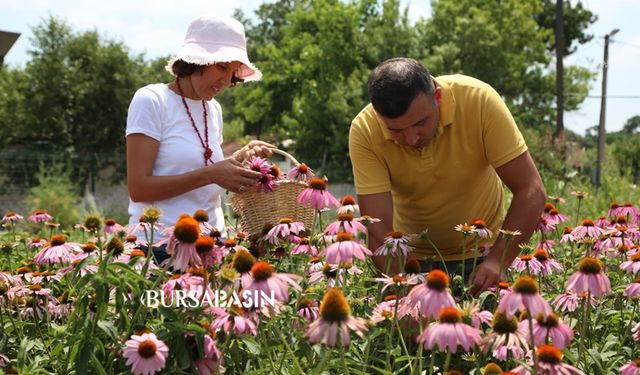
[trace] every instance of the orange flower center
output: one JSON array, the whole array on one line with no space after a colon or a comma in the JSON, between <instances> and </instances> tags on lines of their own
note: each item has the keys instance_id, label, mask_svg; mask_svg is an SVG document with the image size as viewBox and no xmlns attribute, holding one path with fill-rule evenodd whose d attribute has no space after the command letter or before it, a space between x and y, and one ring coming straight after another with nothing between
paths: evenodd
<instances>
[{"instance_id":1,"label":"orange flower center","mask_svg":"<svg viewBox=\"0 0 640 375\"><path fill-rule=\"evenodd\" d=\"M200 229L198 221L193 218L188 216L179 219L174 228L174 235L180 242L185 243L193 243L197 240L200 235Z\"/></svg>"},{"instance_id":2,"label":"orange flower center","mask_svg":"<svg viewBox=\"0 0 640 375\"><path fill-rule=\"evenodd\" d=\"M213 238L208 236L198 238L195 244L196 251L199 253L205 253L212 250L213 246L214 246L214 242Z\"/></svg>"},{"instance_id":3,"label":"orange flower center","mask_svg":"<svg viewBox=\"0 0 640 375\"><path fill-rule=\"evenodd\" d=\"M337 217L338 221L352 221L353 219L353 215L349 213L341 213L343 214L338 214Z\"/></svg>"},{"instance_id":4,"label":"orange flower center","mask_svg":"<svg viewBox=\"0 0 640 375\"><path fill-rule=\"evenodd\" d=\"M536 281L532 278L528 276L521 276L513 283L513 290L518 293L524 294L528 294L530 295L538 293L538 286Z\"/></svg>"},{"instance_id":5,"label":"orange flower center","mask_svg":"<svg viewBox=\"0 0 640 375\"><path fill-rule=\"evenodd\" d=\"M232 248L236 246L237 246L237 244L235 240L231 239L226 239L224 242L224 246L228 248Z\"/></svg>"},{"instance_id":6,"label":"orange flower center","mask_svg":"<svg viewBox=\"0 0 640 375\"><path fill-rule=\"evenodd\" d=\"M580 271L587 274L597 274L601 272L602 270L602 266L601 262L597 259L592 257L585 257L580 261L579 266Z\"/></svg>"},{"instance_id":7,"label":"orange flower center","mask_svg":"<svg viewBox=\"0 0 640 375\"><path fill-rule=\"evenodd\" d=\"M33 284L28 286L29 290L30 290L34 292L40 291L42 288L43 287L39 284Z\"/></svg>"},{"instance_id":8,"label":"orange flower center","mask_svg":"<svg viewBox=\"0 0 640 375\"><path fill-rule=\"evenodd\" d=\"M481 229L486 228L486 222L482 219L478 218L471 221L471 225L475 226L477 228Z\"/></svg>"},{"instance_id":9,"label":"orange flower center","mask_svg":"<svg viewBox=\"0 0 640 375\"><path fill-rule=\"evenodd\" d=\"M449 277L444 271L435 269L428 273L427 278L427 284L430 289L434 289L439 291L443 291L448 287L449 283Z\"/></svg>"},{"instance_id":10,"label":"orange flower center","mask_svg":"<svg viewBox=\"0 0 640 375\"><path fill-rule=\"evenodd\" d=\"M127 242L132 243L137 241L137 236L133 235L128 235L125 240Z\"/></svg>"},{"instance_id":11,"label":"orange flower center","mask_svg":"<svg viewBox=\"0 0 640 375\"><path fill-rule=\"evenodd\" d=\"M306 174L309 170L308 166L304 163L301 163L297 168L298 172L302 174Z\"/></svg>"},{"instance_id":12,"label":"orange flower center","mask_svg":"<svg viewBox=\"0 0 640 375\"><path fill-rule=\"evenodd\" d=\"M145 358L149 358L154 357L155 354L157 350L157 347L155 343L151 340L145 340L139 344L138 352L141 357Z\"/></svg>"},{"instance_id":13,"label":"orange flower center","mask_svg":"<svg viewBox=\"0 0 640 375\"><path fill-rule=\"evenodd\" d=\"M573 230L573 228L569 227L564 227L563 232L563 234L570 234Z\"/></svg>"},{"instance_id":14,"label":"orange flower center","mask_svg":"<svg viewBox=\"0 0 640 375\"><path fill-rule=\"evenodd\" d=\"M498 286L499 289L508 289L510 286L508 282L506 281L499 281Z\"/></svg>"},{"instance_id":15,"label":"orange flower center","mask_svg":"<svg viewBox=\"0 0 640 375\"><path fill-rule=\"evenodd\" d=\"M206 274L207 274L205 268L203 267L189 267L187 271L190 274L194 276L198 276L204 278L205 278Z\"/></svg>"},{"instance_id":16,"label":"orange flower center","mask_svg":"<svg viewBox=\"0 0 640 375\"><path fill-rule=\"evenodd\" d=\"M7 211L5 215L7 217L13 217L17 215L18 214L14 211Z\"/></svg>"},{"instance_id":17,"label":"orange flower center","mask_svg":"<svg viewBox=\"0 0 640 375\"><path fill-rule=\"evenodd\" d=\"M495 312L492 323L492 327L495 332L499 334L504 334L513 333L517 331L518 325L518 321L515 316L510 319L507 319L505 314L499 312Z\"/></svg>"},{"instance_id":18,"label":"orange flower center","mask_svg":"<svg viewBox=\"0 0 640 375\"><path fill-rule=\"evenodd\" d=\"M330 264L324 264L323 269L322 271L326 278L335 278L337 275L337 269L332 269L332 268Z\"/></svg>"},{"instance_id":19,"label":"orange flower center","mask_svg":"<svg viewBox=\"0 0 640 375\"><path fill-rule=\"evenodd\" d=\"M142 251L137 249L135 249L131 251L130 256L131 258L140 257L144 257L145 255L146 254Z\"/></svg>"},{"instance_id":20,"label":"orange flower center","mask_svg":"<svg viewBox=\"0 0 640 375\"><path fill-rule=\"evenodd\" d=\"M619 208L619 203L615 201L613 201L612 203L611 201L610 208L613 209Z\"/></svg>"},{"instance_id":21,"label":"orange flower center","mask_svg":"<svg viewBox=\"0 0 640 375\"><path fill-rule=\"evenodd\" d=\"M532 260L533 258L533 256L529 254L525 254L527 255L523 255L519 257L521 261L528 262Z\"/></svg>"},{"instance_id":22,"label":"orange flower center","mask_svg":"<svg viewBox=\"0 0 640 375\"><path fill-rule=\"evenodd\" d=\"M209 217L208 213L205 210L201 209L197 209L193 215L194 219L198 221L199 222L207 222L209 221Z\"/></svg>"},{"instance_id":23,"label":"orange flower center","mask_svg":"<svg viewBox=\"0 0 640 375\"><path fill-rule=\"evenodd\" d=\"M31 272L31 271L28 267L24 266L20 266L16 271L17 274L25 274Z\"/></svg>"},{"instance_id":24,"label":"orange flower center","mask_svg":"<svg viewBox=\"0 0 640 375\"><path fill-rule=\"evenodd\" d=\"M403 232L397 231L391 231L386 234L386 237L390 237L395 239L399 239L403 237Z\"/></svg>"},{"instance_id":25,"label":"orange flower center","mask_svg":"<svg viewBox=\"0 0 640 375\"><path fill-rule=\"evenodd\" d=\"M105 225L108 226L112 226L116 224L116 221L112 218L109 218L105 219Z\"/></svg>"},{"instance_id":26,"label":"orange flower center","mask_svg":"<svg viewBox=\"0 0 640 375\"><path fill-rule=\"evenodd\" d=\"M320 314L325 321L332 322L343 322L347 320L351 312L348 302L341 290L334 288L328 289L323 298L320 308Z\"/></svg>"},{"instance_id":27,"label":"orange flower center","mask_svg":"<svg viewBox=\"0 0 640 375\"><path fill-rule=\"evenodd\" d=\"M310 259L310 263L317 263L321 262L321 258L319 257L313 257L311 258Z\"/></svg>"},{"instance_id":28,"label":"orange flower center","mask_svg":"<svg viewBox=\"0 0 640 375\"><path fill-rule=\"evenodd\" d=\"M552 203L548 202L545 203L544 211L545 213L549 213L551 210L555 208L555 207Z\"/></svg>"},{"instance_id":29,"label":"orange flower center","mask_svg":"<svg viewBox=\"0 0 640 375\"><path fill-rule=\"evenodd\" d=\"M251 269L251 273L256 281L262 281L268 279L275 271L273 266L267 262L263 261L258 261L260 262L255 263Z\"/></svg>"},{"instance_id":30,"label":"orange flower center","mask_svg":"<svg viewBox=\"0 0 640 375\"><path fill-rule=\"evenodd\" d=\"M39 237L34 237L33 239L32 237L31 243L40 243L42 239Z\"/></svg>"},{"instance_id":31,"label":"orange flower center","mask_svg":"<svg viewBox=\"0 0 640 375\"><path fill-rule=\"evenodd\" d=\"M321 178L313 177L315 178L311 178L309 182L309 186L313 189L318 190L326 190L327 186L327 185L326 181L322 178Z\"/></svg>"},{"instance_id":32,"label":"orange flower center","mask_svg":"<svg viewBox=\"0 0 640 375\"><path fill-rule=\"evenodd\" d=\"M583 219L581 225L587 227L591 227L595 226L595 224L593 220L591 219Z\"/></svg>"},{"instance_id":33,"label":"orange flower center","mask_svg":"<svg viewBox=\"0 0 640 375\"><path fill-rule=\"evenodd\" d=\"M542 345L537 348L537 354L540 361L553 364L557 364L561 362L563 356L561 352L557 347L550 345Z\"/></svg>"},{"instance_id":34,"label":"orange flower center","mask_svg":"<svg viewBox=\"0 0 640 375\"><path fill-rule=\"evenodd\" d=\"M46 214L46 211L44 210L35 210L34 213L35 215L39 215Z\"/></svg>"},{"instance_id":35,"label":"orange flower center","mask_svg":"<svg viewBox=\"0 0 640 375\"><path fill-rule=\"evenodd\" d=\"M534 256L538 261L542 262L546 261L549 257L548 252L544 249L540 248L535 250L533 257Z\"/></svg>"},{"instance_id":36,"label":"orange flower center","mask_svg":"<svg viewBox=\"0 0 640 375\"><path fill-rule=\"evenodd\" d=\"M440 322L443 323L448 323L453 324L461 322L462 316L461 318L461 313L459 311L456 307L443 307L439 313L438 317Z\"/></svg>"},{"instance_id":37,"label":"orange flower center","mask_svg":"<svg viewBox=\"0 0 640 375\"><path fill-rule=\"evenodd\" d=\"M66 241L65 236L60 234L56 235L53 235L51 238L51 246L58 246L63 245Z\"/></svg>"},{"instance_id":38,"label":"orange flower center","mask_svg":"<svg viewBox=\"0 0 640 375\"><path fill-rule=\"evenodd\" d=\"M536 319L539 325L549 328L553 328L558 326L559 322L558 316L553 313L545 317L541 314L538 315Z\"/></svg>"},{"instance_id":39,"label":"orange flower center","mask_svg":"<svg viewBox=\"0 0 640 375\"><path fill-rule=\"evenodd\" d=\"M353 241L354 237L350 233L342 232L341 232L336 235L336 237L337 241L341 242L348 241Z\"/></svg>"},{"instance_id":40,"label":"orange flower center","mask_svg":"<svg viewBox=\"0 0 640 375\"><path fill-rule=\"evenodd\" d=\"M343 197L341 203L343 205L353 205L355 204L355 200L354 197L350 195L347 195Z\"/></svg>"},{"instance_id":41,"label":"orange flower center","mask_svg":"<svg viewBox=\"0 0 640 375\"><path fill-rule=\"evenodd\" d=\"M278 224L291 224L293 221L293 219L288 217L284 217L280 219L279 218Z\"/></svg>"},{"instance_id":42,"label":"orange flower center","mask_svg":"<svg viewBox=\"0 0 640 375\"><path fill-rule=\"evenodd\" d=\"M82 246L82 248L83 252L88 253L90 253L96 250L98 248L92 243L87 243Z\"/></svg>"},{"instance_id":43,"label":"orange flower center","mask_svg":"<svg viewBox=\"0 0 640 375\"><path fill-rule=\"evenodd\" d=\"M386 296L382 299L385 301L396 300L397 296L395 294L391 294Z\"/></svg>"},{"instance_id":44,"label":"orange flower center","mask_svg":"<svg viewBox=\"0 0 640 375\"><path fill-rule=\"evenodd\" d=\"M633 361L635 365L635 366L640 367L640 359L638 358L634 359Z\"/></svg>"},{"instance_id":45,"label":"orange flower center","mask_svg":"<svg viewBox=\"0 0 640 375\"><path fill-rule=\"evenodd\" d=\"M234 268L240 273L245 273L251 271L252 267L255 265L256 261L255 257L250 253L247 250L241 249L234 254L232 262Z\"/></svg>"},{"instance_id":46,"label":"orange flower center","mask_svg":"<svg viewBox=\"0 0 640 375\"><path fill-rule=\"evenodd\" d=\"M615 223L618 224L626 224L627 222L626 217L622 216L618 216L615 220Z\"/></svg>"},{"instance_id":47,"label":"orange flower center","mask_svg":"<svg viewBox=\"0 0 640 375\"><path fill-rule=\"evenodd\" d=\"M401 274L397 274L393 276L392 279L394 283L401 284L405 282L406 282L407 279Z\"/></svg>"},{"instance_id":48,"label":"orange flower center","mask_svg":"<svg viewBox=\"0 0 640 375\"><path fill-rule=\"evenodd\" d=\"M310 308L313 306L313 302L311 299L305 298L304 297L299 299L296 306L297 310L299 310L305 308Z\"/></svg>"},{"instance_id":49,"label":"orange flower center","mask_svg":"<svg viewBox=\"0 0 640 375\"><path fill-rule=\"evenodd\" d=\"M549 213L551 215L555 216L559 214L559 211L555 208L554 208L550 210Z\"/></svg>"},{"instance_id":50,"label":"orange flower center","mask_svg":"<svg viewBox=\"0 0 640 375\"><path fill-rule=\"evenodd\" d=\"M308 238L306 237L301 237L299 240L299 245L308 245L310 243Z\"/></svg>"},{"instance_id":51,"label":"orange flower center","mask_svg":"<svg viewBox=\"0 0 640 375\"><path fill-rule=\"evenodd\" d=\"M638 252L636 253L630 257L631 261L636 262L640 262L640 252Z\"/></svg>"},{"instance_id":52,"label":"orange flower center","mask_svg":"<svg viewBox=\"0 0 640 375\"><path fill-rule=\"evenodd\" d=\"M489 362L484 368L484 375L499 375L503 374L503 372L499 365L496 364L492 362Z\"/></svg>"}]
</instances>

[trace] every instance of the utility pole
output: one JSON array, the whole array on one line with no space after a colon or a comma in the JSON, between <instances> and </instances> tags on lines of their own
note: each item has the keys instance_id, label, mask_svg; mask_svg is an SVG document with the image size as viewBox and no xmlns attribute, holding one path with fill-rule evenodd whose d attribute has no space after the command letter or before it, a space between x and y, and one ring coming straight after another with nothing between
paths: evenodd
<instances>
[{"instance_id":1,"label":"utility pole","mask_svg":"<svg viewBox=\"0 0 640 375\"><path fill-rule=\"evenodd\" d=\"M557 111L556 130L555 135L557 139L563 140L564 130L563 116L564 110L564 86L563 75L564 37L563 0L556 0L556 21L555 28L556 50L556 85Z\"/></svg>"},{"instance_id":2,"label":"utility pole","mask_svg":"<svg viewBox=\"0 0 640 375\"><path fill-rule=\"evenodd\" d=\"M604 36L605 41L604 50L603 70L602 85L601 106L598 133L598 148L596 169L595 178L595 186L600 188L602 177L602 166L604 158L606 139L605 121L606 115L607 80L608 62L608 50L610 38L621 30L617 28Z\"/></svg>"}]
</instances>

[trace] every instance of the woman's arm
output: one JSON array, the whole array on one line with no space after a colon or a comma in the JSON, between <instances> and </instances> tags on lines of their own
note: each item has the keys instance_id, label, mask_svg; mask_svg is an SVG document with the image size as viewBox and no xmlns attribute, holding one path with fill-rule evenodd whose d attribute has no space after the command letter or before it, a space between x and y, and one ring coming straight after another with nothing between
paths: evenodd
<instances>
[{"instance_id":1,"label":"woman's arm","mask_svg":"<svg viewBox=\"0 0 640 375\"><path fill-rule=\"evenodd\" d=\"M143 134L135 133L127 136L127 181L130 198L135 202L148 202L168 199L209 184L217 184L227 190L238 192L241 185L250 186L255 185L262 175L258 172L252 171L243 167L241 163L232 159L228 159L182 174L171 176L153 176L152 171L158 152L160 143L156 140Z\"/></svg>"}]
</instances>

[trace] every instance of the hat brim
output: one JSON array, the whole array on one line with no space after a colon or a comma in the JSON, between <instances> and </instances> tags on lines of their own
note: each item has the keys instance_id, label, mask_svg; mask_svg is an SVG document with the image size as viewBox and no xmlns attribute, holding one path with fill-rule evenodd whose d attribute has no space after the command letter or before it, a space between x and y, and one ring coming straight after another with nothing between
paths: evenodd
<instances>
[{"instance_id":1,"label":"hat brim","mask_svg":"<svg viewBox=\"0 0 640 375\"><path fill-rule=\"evenodd\" d=\"M186 43L175 57L169 60L165 68L171 75L175 76L172 70L172 66L176 61L181 60L193 64L205 66L223 62L229 62L238 61L242 64L237 73L237 77L246 82L257 81L262 78L262 74L258 68L250 62L244 49L229 45L225 46L216 45L209 48L193 43Z\"/></svg>"}]
</instances>

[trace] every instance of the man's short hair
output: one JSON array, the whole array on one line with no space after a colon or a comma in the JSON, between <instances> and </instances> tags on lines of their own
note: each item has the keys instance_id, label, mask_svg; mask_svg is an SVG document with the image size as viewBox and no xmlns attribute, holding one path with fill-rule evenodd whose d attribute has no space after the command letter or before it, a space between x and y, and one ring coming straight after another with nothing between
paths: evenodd
<instances>
[{"instance_id":1,"label":"man's short hair","mask_svg":"<svg viewBox=\"0 0 640 375\"><path fill-rule=\"evenodd\" d=\"M393 58L385 61L375 68L368 82L368 93L372 104L375 110L384 117L391 118L396 118L404 114L413 100L419 93L432 94L435 89L428 71L419 61L409 58L400 57L402 58Z\"/></svg>"}]
</instances>

